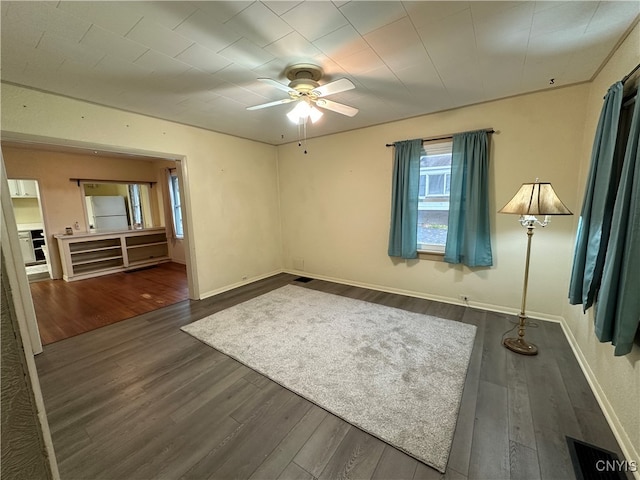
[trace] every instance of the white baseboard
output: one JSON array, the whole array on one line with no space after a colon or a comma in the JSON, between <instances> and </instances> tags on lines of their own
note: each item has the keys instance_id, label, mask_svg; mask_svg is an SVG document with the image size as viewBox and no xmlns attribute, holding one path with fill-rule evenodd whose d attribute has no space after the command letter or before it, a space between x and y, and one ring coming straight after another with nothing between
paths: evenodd
<instances>
[{"instance_id":1,"label":"white baseboard","mask_svg":"<svg viewBox=\"0 0 640 480\"><path fill-rule=\"evenodd\" d=\"M445 303L471 307L482 310L516 316L520 313L518 309L472 301L467 302L454 298L429 294L421 292L401 289L373 284L349 280L328 276L313 274L307 272L290 269L285 269L284 272L296 275L304 276L346 285L360 287L382 292L398 294ZM561 316L556 316L533 311L527 311L527 316L533 319L544 320L559 323L563 320Z\"/></svg>"},{"instance_id":2,"label":"white baseboard","mask_svg":"<svg viewBox=\"0 0 640 480\"><path fill-rule=\"evenodd\" d=\"M281 269L277 269L277 270L264 274L257 276L249 277L245 280L232 284L223 287L200 294L199 301L210 297L245 285L267 278L285 272Z\"/></svg>"},{"instance_id":3,"label":"white baseboard","mask_svg":"<svg viewBox=\"0 0 640 480\"><path fill-rule=\"evenodd\" d=\"M636 480L640 480L640 453L636 450L607 398L606 394L600 385L594 373L591 369L587 360L582 353L574 336L564 319L560 323L563 331L584 374L596 399L597 400L614 435L619 444L626 459L630 462L636 462L636 471L632 472Z\"/></svg>"}]
</instances>

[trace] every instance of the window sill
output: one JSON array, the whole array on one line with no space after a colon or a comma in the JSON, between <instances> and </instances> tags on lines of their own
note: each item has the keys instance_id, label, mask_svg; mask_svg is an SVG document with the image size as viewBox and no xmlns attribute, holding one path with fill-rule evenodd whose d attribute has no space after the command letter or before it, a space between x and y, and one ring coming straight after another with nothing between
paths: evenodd
<instances>
[{"instance_id":1,"label":"window sill","mask_svg":"<svg viewBox=\"0 0 640 480\"><path fill-rule=\"evenodd\" d=\"M418 251L418 259L423 260L427 260L438 261L442 262L444 258L444 252L433 251L419 250Z\"/></svg>"}]
</instances>

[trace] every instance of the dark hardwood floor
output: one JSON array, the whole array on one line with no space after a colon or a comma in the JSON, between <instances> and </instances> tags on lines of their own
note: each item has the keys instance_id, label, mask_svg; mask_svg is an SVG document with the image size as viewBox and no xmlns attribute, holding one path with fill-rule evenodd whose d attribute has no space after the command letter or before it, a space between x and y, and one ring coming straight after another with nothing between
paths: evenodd
<instances>
[{"instance_id":1,"label":"dark hardwood floor","mask_svg":"<svg viewBox=\"0 0 640 480\"><path fill-rule=\"evenodd\" d=\"M34 304L41 340L45 345L148 312L188 299L188 285L185 265L167 261L154 267L122 273L116 273L88 279L70 282L48 279L30 283L30 288Z\"/></svg>"},{"instance_id":2,"label":"dark hardwood floor","mask_svg":"<svg viewBox=\"0 0 640 480\"><path fill-rule=\"evenodd\" d=\"M185 301L46 346L36 361L62 479L212 479L237 478L266 479L325 479L348 478L377 479L575 479L565 439L565 434L623 455L557 323L542 322L527 331L527 337L541 348L538 357L519 356L501 346L501 336L513 326L514 318L494 313L315 280L302 285L291 275L281 274L202 301ZM178 329L186 324L291 282L314 289L473 324L478 327L447 471L444 476L407 455L352 426Z\"/></svg>"}]
</instances>

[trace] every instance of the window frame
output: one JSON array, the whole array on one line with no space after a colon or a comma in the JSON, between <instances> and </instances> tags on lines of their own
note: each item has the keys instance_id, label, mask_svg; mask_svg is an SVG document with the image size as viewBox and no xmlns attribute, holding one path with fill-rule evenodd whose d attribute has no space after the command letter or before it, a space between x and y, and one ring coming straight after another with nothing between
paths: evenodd
<instances>
[{"instance_id":1,"label":"window frame","mask_svg":"<svg viewBox=\"0 0 640 480\"><path fill-rule=\"evenodd\" d=\"M422 195L419 186L418 201L418 211L420 211L420 205L426 203L426 200L432 200L439 197L446 197L446 202L436 202L438 203L447 203L447 208L442 210L449 211L450 179L451 177L451 165L448 166L420 167L420 178L425 177L424 184L424 195ZM447 154L452 155L453 138L450 139L425 142L422 144L425 152L421 157L421 164L424 157ZM434 259L441 259L444 255L446 240L445 244L423 243L417 240L417 251L421 258ZM444 194L436 193L429 193L429 174L436 175L444 174ZM418 233L420 230L420 224L418 223ZM449 183L447 183L447 174L449 179ZM420 221L420 217L418 214L418 222Z\"/></svg>"},{"instance_id":2,"label":"window frame","mask_svg":"<svg viewBox=\"0 0 640 480\"><path fill-rule=\"evenodd\" d=\"M128 184L129 202L129 207L131 211L131 223L134 228L137 224L141 227L144 226L144 217L142 205L142 193L139 184Z\"/></svg>"},{"instance_id":3,"label":"window frame","mask_svg":"<svg viewBox=\"0 0 640 480\"><path fill-rule=\"evenodd\" d=\"M174 169L169 169L168 174L168 182L169 196L171 207L171 213L174 237L182 240L184 237L184 228L180 192L180 185L177 173Z\"/></svg>"},{"instance_id":4,"label":"window frame","mask_svg":"<svg viewBox=\"0 0 640 480\"><path fill-rule=\"evenodd\" d=\"M451 169L440 168L439 167L437 171L426 172L425 193L424 197L433 197L444 196L450 194L450 185ZM430 187L430 177L439 177L443 175L443 180L442 184L443 188L443 193L432 193Z\"/></svg>"}]
</instances>

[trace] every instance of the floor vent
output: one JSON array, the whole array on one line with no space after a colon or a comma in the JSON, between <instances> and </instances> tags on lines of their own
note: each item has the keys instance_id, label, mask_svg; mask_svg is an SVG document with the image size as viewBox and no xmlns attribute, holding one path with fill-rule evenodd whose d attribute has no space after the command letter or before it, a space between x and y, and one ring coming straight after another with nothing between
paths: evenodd
<instances>
[{"instance_id":1,"label":"floor vent","mask_svg":"<svg viewBox=\"0 0 640 480\"><path fill-rule=\"evenodd\" d=\"M304 277L300 277L293 280L295 281L303 283L307 283L313 280L312 278Z\"/></svg>"},{"instance_id":2,"label":"floor vent","mask_svg":"<svg viewBox=\"0 0 640 480\"><path fill-rule=\"evenodd\" d=\"M577 480L627 480L625 473L630 467L626 461L620 461L616 453L612 452L567 436L566 438L576 477Z\"/></svg>"}]
</instances>

